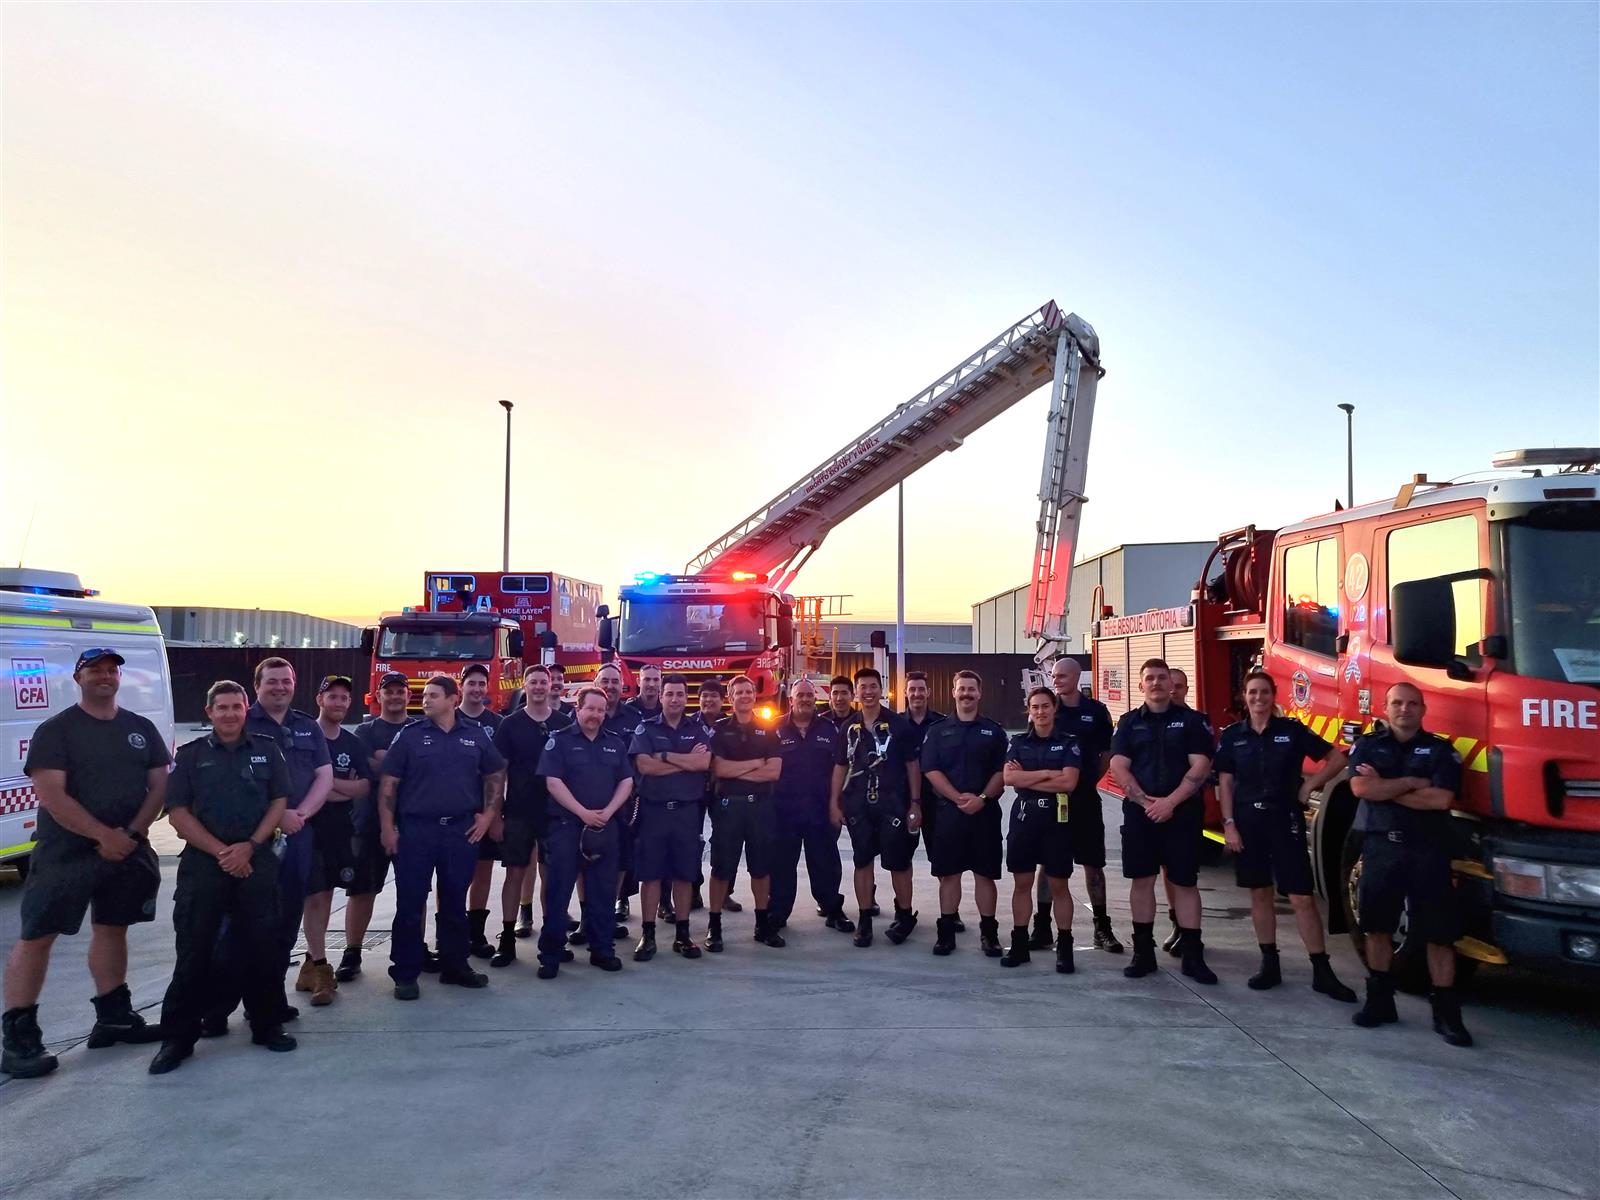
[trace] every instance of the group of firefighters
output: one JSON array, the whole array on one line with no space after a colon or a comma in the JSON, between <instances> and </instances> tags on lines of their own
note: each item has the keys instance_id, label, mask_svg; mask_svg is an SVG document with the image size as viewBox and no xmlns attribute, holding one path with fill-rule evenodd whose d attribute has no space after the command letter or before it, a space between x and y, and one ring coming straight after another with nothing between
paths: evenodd
<instances>
[{"instance_id":1,"label":"group of firefighters","mask_svg":"<svg viewBox=\"0 0 1600 1200\"><path fill-rule=\"evenodd\" d=\"M291 708L296 674L287 659L267 658L254 671L254 702L240 683L219 680L206 695L210 731L169 755L153 724L116 704L122 657L109 647L84 652L75 667L80 703L39 725L25 763L40 801L38 841L22 899L22 931L5 968L4 1071L21 1078L52 1071L36 1014L52 942L91 918L89 965L97 990L90 1046L161 1041L151 1073L178 1068L202 1037L222 1037L241 1002L256 1045L293 1051L285 977L302 930L307 948L294 987L322 1006L359 975L375 898L396 873L389 971L397 1000L417 1000L422 973L467 990L488 985L472 959L507 967L534 931L533 897L542 897L537 977L549 980L585 946L591 966L614 973L636 894L641 925L633 961L655 958L657 920L673 928L671 951L687 960L725 951L723 920L742 859L754 904L754 941L783 948L803 856L818 915L861 948L873 945L878 866L889 872L894 912L882 935L901 945L920 922L912 903L912 856L923 845L940 895L932 954L957 950L964 876L972 875L982 953L1013 969L1053 947L1057 973L1074 973L1072 872L1083 867L1097 951L1123 953L1106 909L1105 834L1098 782L1108 773L1122 793L1121 859L1132 911L1131 979L1156 972L1156 878L1163 875L1172 932L1162 945L1197 984L1218 982L1204 955L1198 882L1205 788L1214 776L1239 886L1248 889L1262 964L1247 986L1264 991L1283 981L1276 941L1276 892L1288 895L1319 994L1356 1002L1329 964L1303 833L1305 797L1349 768L1364 840L1359 910L1369 972L1358 1026L1398 1020L1389 970L1401 910L1409 904L1410 934L1427 942L1435 1030L1453 1045L1471 1045L1453 986L1454 913L1443 822L1460 786L1460 758L1447 741L1422 730L1423 697L1407 683L1389 689L1384 722L1343 753L1276 708L1275 680L1258 669L1243 680L1244 718L1215 735L1205 717L1186 705L1187 678L1157 658L1140 668L1141 704L1117 721L1079 689L1080 665L1064 658L1027 698L1028 728L1013 736L980 713L983 681L970 669L955 673L948 716L933 710L926 675L907 674L904 713L884 707L882 676L870 667L831 680L825 702L806 678L794 681L781 719L760 719L752 680L703 681L691 710L686 679L644 667L627 702L618 668L607 664L566 703L558 668L531 664L509 715L490 711L488 670L478 664L425 683L420 718L409 717L410 683L397 671L379 679L379 713L351 731L352 680L334 675L320 681L315 718ZM175 890L176 963L157 1027L138 1014L126 983L126 927L154 918L160 868L145 834L163 811L184 843ZM325 957L334 889L346 890L345 951L336 968ZM839 830L849 831L856 917L845 914ZM504 864L499 937L487 937L494 863ZM998 882L1012 875L1010 943L1001 943ZM434 896L436 946L424 942L429 893ZM705 816L711 816L709 882L702 867ZM691 912L706 909L704 940L691 934Z\"/></svg>"}]
</instances>

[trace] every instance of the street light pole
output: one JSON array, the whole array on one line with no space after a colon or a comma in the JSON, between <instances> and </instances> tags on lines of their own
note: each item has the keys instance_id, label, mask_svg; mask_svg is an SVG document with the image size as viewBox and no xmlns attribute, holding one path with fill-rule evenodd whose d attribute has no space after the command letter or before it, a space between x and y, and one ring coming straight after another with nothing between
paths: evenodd
<instances>
[{"instance_id":1,"label":"street light pole","mask_svg":"<svg viewBox=\"0 0 1600 1200\"><path fill-rule=\"evenodd\" d=\"M500 400L499 405L504 408L506 417L505 464L503 510L503 539L502 572L509 571L509 533L511 498L511 426L513 403L508 400Z\"/></svg>"},{"instance_id":2,"label":"street light pole","mask_svg":"<svg viewBox=\"0 0 1600 1200\"><path fill-rule=\"evenodd\" d=\"M894 702L903 707L906 669L905 630L904 524L904 494L902 481L897 487L897 609L896 632L896 672Z\"/></svg>"},{"instance_id":3,"label":"street light pole","mask_svg":"<svg viewBox=\"0 0 1600 1200\"><path fill-rule=\"evenodd\" d=\"M1347 497L1346 508L1354 508L1353 493L1353 417L1354 405L1349 403L1341 403L1336 406L1347 415Z\"/></svg>"}]
</instances>

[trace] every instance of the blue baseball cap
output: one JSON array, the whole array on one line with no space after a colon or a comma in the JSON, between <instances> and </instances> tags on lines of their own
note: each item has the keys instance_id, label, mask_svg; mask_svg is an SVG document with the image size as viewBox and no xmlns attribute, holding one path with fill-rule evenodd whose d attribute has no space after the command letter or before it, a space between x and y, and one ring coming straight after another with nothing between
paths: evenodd
<instances>
[{"instance_id":1,"label":"blue baseball cap","mask_svg":"<svg viewBox=\"0 0 1600 1200\"><path fill-rule=\"evenodd\" d=\"M125 665L126 659L112 648L88 648L78 655L74 669L74 675L86 665L108 657L114 660L117 666Z\"/></svg>"}]
</instances>

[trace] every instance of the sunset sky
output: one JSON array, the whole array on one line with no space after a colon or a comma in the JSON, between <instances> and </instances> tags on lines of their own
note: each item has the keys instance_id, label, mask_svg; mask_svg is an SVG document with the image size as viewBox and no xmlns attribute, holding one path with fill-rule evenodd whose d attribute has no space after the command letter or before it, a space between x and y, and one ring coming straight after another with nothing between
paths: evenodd
<instances>
[{"instance_id":1,"label":"sunset sky","mask_svg":"<svg viewBox=\"0 0 1600 1200\"><path fill-rule=\"evenodd\" d=\"M362 619L418 600L423 569L499 566L504 398L515 402L512 565L615 585L638 569L670 570L989 338L1051 298L1095 323L1105 350L1082 550L1134 541L1203 539L1251 521L1268 526L1325 510L1344 489L1344 400L1356 407L1357 499L1388 495L1415 471L1443 479L1483 468L1500 448L1600 441L1600 30L1594 5L656 6L116 5L5 7L0 157L3 280L0 559L78 572L107 596L150 604L256 606ZM1031 555L1046 396L1041 391L908 483L908 596L912 618L966 620L972 602L1024 581ZM799 580L803 591L851 593L859 616L894 611L893 495L837 531Z\"/></svg>"}]
</instances>

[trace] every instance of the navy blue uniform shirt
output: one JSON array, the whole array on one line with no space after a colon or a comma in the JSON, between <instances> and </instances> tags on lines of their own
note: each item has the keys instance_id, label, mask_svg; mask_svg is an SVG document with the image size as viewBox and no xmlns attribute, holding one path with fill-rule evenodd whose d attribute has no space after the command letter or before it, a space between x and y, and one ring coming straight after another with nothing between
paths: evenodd
<instances>
[{"instance_id":1,"label":"navy blue uniform shirt","mask_svg":"<svg viewBox=\"0 0 1600 1200\"><path fill-rule=\"evenodd\" d=\"M827 823L831 779L837 751L838 733L831 723L814 715L803 731L790 714L780 722L775 731L783 766L775 791L779 808L799 825Z\"/></svg>"},{"instance_id":2,"label":"navy blue uniform shirt","mask_svg":"<svg viewBox=\"0 0 1600 1200\"><path fill-rule=\"evenodd\" d=\"M1190 769L1189 755L1196 754L1212 758L1214 747L1209 726L1202 715L1189 708L1173 704L1161 713L1152 712L1145 704L1129 711L1119 720L1110 748L1113 756L1126 756L1130 761L1130 771L1146 795L1158 798L1166 797L1176 790Z\"/></svg>"},{"instance_id":3,"label":"navy blue uniform shirt","mask_svg":"<svg viewBox=\"0 0 1600 1200\"><path fill-rule=\"evenodd\" d=\"M602 728L592 740L575 724L553 734L547 741L539 763L538 773L547 778L559 778L583 807L602 811L611 801L619 782L632 778L632 765L627 753L627 744L621 736ZM547 801L550 815L570 816L570 812L552 797Z\"/></svg>"},{"instance_id":4,"label":"navy blue uniform shirt","mask_svg":"<svg viewBox=\"0 0 1600 1200\"><path fill-rule=\"evenodd\" d=\"M629 749L630 756L655 757L665 753L690 754L698 747L710 748L710 742L699 722L685 713L675 728L668 725L663 714L641 721L633 733ZM680 771L656 777L639 774L641 801L646 804L662 804L670 802L697 802L704 795L708 771Z\"/></svg>"},{"instance_id":5,"label":"navy blue uniform shirt","mask_svg":"<svg viewBox=\"0 0 1600 1200\"><path fill-rule=\"evenodd\" d=\"M247 732L261 734L271 738L278 747L288 766L291 784L288 808L297 809L308 792L318 767L330 765L328 743L316 719L298 710L289 710L282 724L274 720L257 701L248 710L245 727Z\"/></svg>"},{"instance_id":6,"label":"navy blue uniform shirt","mask_svg":"<svg viewBox=\"0 0 1600 1200\"><path fill-rule=\"evenodd\" d=\"M1074 738L1079 748L1085 775L1080 778L1080 786L1096 783L1096 779L1086 777L1094 772L1099 757L1109 749L1115 732L1108 708L1094 698L1080 695L1078 703L1072 706L1063 705L1058 698L1056 713L1056 733Z\"/></svg>"},{"instance_id":7,"label":"navy blue uniform shirt","mask_svg":"<svg viewBox=\"0 0 1600 1200\"><path fill-rule=\"evenodd\" d=\"M626 714L630 729L636 729L640 723L662 717L662 709L659 702L653 707L647 708L641 704L637 697L619 704L619 712Z\"/></svg>"},{"instance_id":8,"label":"navy blue uniform shirt","mask_svg":"<svg viewBox=\"0 0 1600 1200\"><path fill-rule=\"evenodd\" d=\"M1233 723L1223 730L1213 765L1217 773L1233 775L1235 812L1242 805L1262 804L1287 810L1297 806L1299 789L1303 781L1303 759L1324 760L1332 750L1331 744L1314 733L1296 718L1273 715L1264 731L1257 734L1249 720Z\"/></svg>"},{"instance_id":9,"label":"navy blue uniform shirt","mask_svg":"<svg viewBox=\"0 0 1600 1200\"><path fill-rule=\"evenodd\" d=\"M428 717L405 726L395 738L381 766L380 773L400 780L395 804L398 817L460 817L479 813L483 804L482 778L504 769L506 764L484 727L469 720L457 719L448 732Z\"/></svg>"},{"instance_id":10,"label":"navy blue uniform shirt","mask_svg":"<svg viewBox=\"0 0 1600 1200\"><path fill-rule=\"evenodd\" d=\"M747 724L741 724L736 716L730 715L717 722L712 740L713 757L733 761L743 761L780 757L775 733L753 717ZM770 796L775 786L770 782L753 783L745 780L716 779L716 793L721 796Z\"/></svg>"},{"instance_id":11,"label":"navy blue uniform shirt","mask_svg":"<svg viewBox=\"0 0 1600 1200\"><path fill-rule=\"evenodd\" d=\"M1076 742L1056 727L1049 738L1040 738L1031 727L1011 738L1007 751L1007 760L1016 761L1026 771L1061 771L1073 768L1082 768L1082 758ZM1053 798L1055 793L1031 789L1017 788L1016 793L1020 800L1026 801L1042 797Z\"/></svg>"},{"instance_id":12,"label":"navy blue uniform shirt","mask_svg":"<svg viewBox=\"0 0 1600 1200\"><path fill-rule=\"evenodd\" d=\"M1446 789L1459 796L1461 781L1461 757L1448 740L1420 729L1410 741L1400 742L1387 727L1379 727L1357 739L1351 750L1349 762L1352 775L1362 763L1371 765L1382 779L1413 777L1428 779L1431 786ZM1446 810L1421 811L1409 808L1395 801L1373 802L1361 800L1354 823L1355 830L1378 832L1398 831L1443 836L1449 817Z\"/></svg>"},{"instance_id":13,"label":"navy blue uniform shirt","mask_svg":"<svg viewBox=\"0 0 1600 1200\"><path fill-rule=\"evenodd\" d=\"M906 711L899 714L906 722L914 736L913 745L913 752L914 756L920 757L920 751L929 730L936 724L945 719L945 715L929 708L925 712L923 721L919 723Z\"/></svg>"},{"instance_id":14,"label":"navy blue uniform shirt","mask_svg":"<svg viewBox=\"0 0 1600 1200\"><path fill-rule=\"evenodd\" d=\"M920 764L924 777L931 769L941 772L958 793L982 794L993 776L1003 771L1007 750L1007 736L1003 727L991 719L980 716L967 723L953 714L928 731L922 745ZM990 793L989 800L997 800L998 794ZM931 787L924 787L931 797Z\"/></svg>"}]
</instances>

